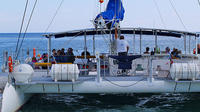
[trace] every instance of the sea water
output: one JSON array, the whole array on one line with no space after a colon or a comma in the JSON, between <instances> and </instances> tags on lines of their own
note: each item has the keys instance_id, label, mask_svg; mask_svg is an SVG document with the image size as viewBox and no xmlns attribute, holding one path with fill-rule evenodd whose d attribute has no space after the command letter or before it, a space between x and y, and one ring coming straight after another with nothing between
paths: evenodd
<instances>
[{"instance_id":1,"label":"sea water","mask_svg":"<svg viewBox=\"0 0 200 112\"><path fill-rule=\"evenodd\" d=\"M172 94L167 93L165 94L39 94L32 97L28 103L24 105L20 112L192 112L200 112L200 93L184 94L178 94L180 93ZM19 53L19 59L24 60L27 54L28 49L31 57L33 54L31 49L36 48L36 53L38 54L47 53L47 45L48 39L42 36L42 33L28 33L25 38ZM83 37L70 37L68 38L52 39L52 48L59 49L64 48L66 49L70 47L74 49L74 55L80 55L84 48L84 41ZM8 51L14 53L9 53L9 55L14 56L15 51L17 44L18 38L18 33L2 33L0 36L0 65L2 65L3 59L3 52ZM87 46L88 50L91 54L95 54L97 52L101 52L105 53L109 52L109 35L102 36L96 36L95 46L96 50L93 53L93 43L92 36L88 36L87 41ZM184 54L184 40L179 38L167 37L158 37L158 46L162 52L166 47L170 47L171 49L176 48L180 49ZM134 41L133 35L125 35L126 40L129 42L130 48L130 53L139 53L140 39L136 35L136 39ZM142 52L144 52L146 47L150 47L151 50L153 50L155 43L155 38L152 36L143 36L141 45L142 47ZM192 49L195 48L195 41L192 37L191 41L190 50L189 48L189 44L186 44L187 48L187 52L191 52L192 54ZM0 93L0 99L2 96ZM189 39L186 40L189 42ZM18 40L21 41L22 39ZM22 44L17 45L19 46Z\"/></svg>"}]
</instances>

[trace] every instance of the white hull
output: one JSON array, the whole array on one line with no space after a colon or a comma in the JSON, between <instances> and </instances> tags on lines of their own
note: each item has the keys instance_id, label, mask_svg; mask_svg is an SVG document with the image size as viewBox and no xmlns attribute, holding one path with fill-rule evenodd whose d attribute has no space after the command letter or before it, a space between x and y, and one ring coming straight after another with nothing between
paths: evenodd
<instances>
[{"instance_id":1,"label":"white hull","mask_svg":"<svg viewBox=\"0 0 200 112\"><path fill-rule=\"evenodd\" d=\"M184 92L200 92L200 81L185 81L181 82L169 81L157 80L147 81L149 80L143 81L106 81L104 80L99 82L97 81L74 82L60 82L54 83L56 82L50 83L39 83L25 84L17 85L16 89L11 85L7 83L3 94L2 108L1 112L14 112L18 110L33 94L40 93L58 93L56 94L63 93L157 93Z\"/></svg>"},{"instance_id":2,"label":"white hull","mask_svg":"<svg viewBox=\"0 0 200 112\"><path fill-rule=\"evenodd\" d=\"M139 81L141 82L135 81L111 81L113 82L105 81L101 81L100 83L93 81L85 81L87 82L77 83L58 83L42 83L27 85L21 85L22 88L26 88L25 93L165 93L184 92L200 92L200 82L196 81L186 81L182 82L168 81L151 81L153 82L145 81Z\"/></svg>"},{"instance_id":3,"label":"white hull","mask_svg":"<svg viewBox=\"0 0 200 112\"><path fill-rule=\"evenodd\" d=\"M14 112L16 111L25 104L32 95L33 94L24 94L22 90L20 88L16 88L16 89L10 84L7 83L6 85L3 93L2 106L1 112Z\"/></svg>"}]
</instances>

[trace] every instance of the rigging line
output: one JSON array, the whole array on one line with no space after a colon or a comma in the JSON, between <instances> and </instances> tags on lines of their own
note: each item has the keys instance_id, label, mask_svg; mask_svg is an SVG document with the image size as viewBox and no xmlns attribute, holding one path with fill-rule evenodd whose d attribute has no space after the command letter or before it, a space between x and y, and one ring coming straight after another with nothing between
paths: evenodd
<instances>
[{"instance_id":1,"label":"rigging line","mask_svg":"<svg viewBox=\"0 0 200 112\"><path fill-rule=\"evenodd\" d=\"M103 78L103 79L116 86L121 87L129 87L133 86L146 79L147 78L144 78L132 84L124 86L122 85L118 85L120 84L115 83L112 81L104 77Z\"/></svg>"},{"instance_id":2,"label":"rigging line","mask_svg":"<svg viewBox=\"0 0 200 112\"><path fill-rule=\"evenodd\" d=\"M69 40L66 40L68 41L60 46L66 46L70 44L72 40L79 36L82 32L83 33L83 32L84 31L80 32L74 36ZM105 41L105 37L103 36L104 41L108 43L109 43L106 39ZM104 33L103 30L102 33Z\"/></svg>"},{"instance_id":3,"label":"rigging line","mask_svg":"<svg viewBox=\"0 0 200 112\"><path fill-rule=\"evenodd\" d=\"M109 40L106 40L106 37L104 35L107 34L105 35L110 35L105 33L106 34L103 34L104 32L102 30L102 38L103 36L104 41L109 48Z\"/></svg>"},{"instance_id":4,"label":"rigging line","mask_svg":"<svg viewBox=\"0 0 200 112\"><path fill-rule=\"evenodd\" d=\"M157 0L153 0L158 12L163 25L166 30L166 25L163 18L159 7L156 1Z\"/></svg>"},{"instance_id":5,"label":"rigging line","mask_svg":"<svg viewBox=\"0 0 200 112\"><path fill-rule=\"evenodd\" d=\"M24 11L22 20L20 30L18 37L16 48L15 53L16 53L18 48L19 42L21 35L22 30L24 22L24 21L26 14L27 9L29 0L27 0L26 3Z\"/></svg>"},{"instance_id":6,"label":"rigging line","mask_svg":"<svg viewBox=\"0 0 200 112\"><path fill-rule=\"evenodd\" d=\"M59 5L57 9L56 8L56 12L55 12L53 17L45 31L46 34L47 32L51 26L54 20L58 13L58 12L60 9L64 1L65 0L62 0Z\"/></svg>"},{"instance_id":7,"label":"rigging line","mask_svg":"<svg viewBox=\"0 0 200 112\"><path fill-rule=\"evenodd\" d=\"M67 40L67 42L59 46L66 46L71 43L71 41L77 37L82 33L84 33L82 32L84 31L80 32L74 36L69 40Z\"/></svg>"},{"instance_id":8,"label":"rigging line","mask_svg":"<svg viewBox=\"0 0 200 112\"><path fill-rule=\"evenodd\" d=\"M169 1L171 5L171 6L175 12L181 23L186 31L188 31L183 21L177 11L174 5L173 4L172 0L169 0Z\"/></svg>"},{"instance_id":9,"label":"rigging line","mask_svg":"<svg viewBox=\"0 0 200 112\"><path fill-rule=\"evenodd\" d=\"M16 58L17 59L21 48L25 37L30 24L34 11L38 0L35 0L35 2L33 8L31 12L31 14L29 18L28 23L25 30L22 40L17 53Z\"/></svg>"},{"instance_id":10,"label":"rigging line","mask_svg":"<svg viewBox=\"0 0 200 112\"><path fill-rule=\"evenodd\" d=\"M116 20L116 16L117 12L116 13L117 7L117 0L115 0L115 13L114 17Z\"/></svg>"}]
</instances>

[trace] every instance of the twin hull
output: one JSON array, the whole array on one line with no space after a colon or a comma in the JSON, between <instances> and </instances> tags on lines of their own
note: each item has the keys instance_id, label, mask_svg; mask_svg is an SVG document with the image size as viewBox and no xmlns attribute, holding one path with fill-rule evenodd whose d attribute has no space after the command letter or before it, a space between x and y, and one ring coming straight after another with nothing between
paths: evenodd
<instances>
[{"instance_id":1,"label":"twin hull","mask_svg":"<svg viewBox=\"0 0 200 112\"><path fill-rule=\"evenodd\" d=\"M2 108L1 112L14 112L20 108L33 94L40 93L92 93L150 93L181 92L200 92L200 81L177 81L179 82L171 81L164 81L154 80L150 81L146 80L147 81L111 81L113 82L107 81L103 81L99 82L95 81L88 81L76 83L77 82L71 83L60 82L54 83L42 83L28 84L24 84L18 85L15 87L10 84L7 83L3 95Z\"/></svg>"}]
</instances>

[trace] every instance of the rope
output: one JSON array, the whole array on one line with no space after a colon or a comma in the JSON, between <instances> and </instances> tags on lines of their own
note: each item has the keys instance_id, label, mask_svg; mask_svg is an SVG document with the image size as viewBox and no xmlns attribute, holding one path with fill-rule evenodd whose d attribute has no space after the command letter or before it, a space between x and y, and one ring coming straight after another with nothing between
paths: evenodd
<instances>
[{"instance_id":1,"label":"rope","mask_svg":"<svg viewBox=\"0 0 200 112\"><path fill-rule=\"evenodd\" d=\"M84 33L82 32L84 31L80 32L76 35L74 36L68 41L62 45L59 46L65 46L69 45L71 41L77 37L82 33Z\"/></svg>"},{"instance_id":2,"label":"rope","mask_svg":"<svg viewBox=\"0 0 200 112\"><path fill-rule=\"evenodd\" d=\"M25 30L22 40L21 44L20 45L17 53L16 58L17 59L21 48L25 37L30 24L34 11L38 0L35 0L35 2L33 8L31 12L31 14L29 18L28 23Z\"/></svg>"},{"instance_id":3,"label":"rope","mask_svg":"<svg viewBox=\"0 0 200 112\"><path fill-rule=\"evenodd\" d=\"M19 42L20 39L23 26L26 13L28 5L28 0L26 2L26 3L24 11L21 25L18 37L16 48L15 53L17 53Z\"/></svg>"},{"instance_id":4,"label":"rope","mask_svg":"<svg viewBox=\"0 0 200 112\"><path fill-rule=\"evenodd\" d=\"M159 14L159 16L164 27L166 30L166 25L163 18L159 7L156 1L157 0L153 0Z\"/></svg>"},{"instance_id":5,"label":"rope","mask_svg":"<svg viewBox=\"0 0 200 112\"><path fill-rule=\"evenodd\" d=\"M65 0L62 0L57 9L56 8L56 13L55 11L54 15L51 20L49 24L45 30L44 29L44 33L45 35L51 26L54 20L58 13L58 12L60 9L64 1ZM46 38L42 38L42 41L40 41L41 45L43 43L41 42Z\"/></svg>"},{"instance_id":6,"label":"rope","mask_svg":"<svg viewBox=\"0 0 200 112\"><path fill-rule=\"evenodd\" d=\"M133 86L146 79L147 78L144 78L132 84L125 86L120 85L113 82L109 80L104 77L103 79L104 79L110 83L116 86L121 87L129 87Z\"/></svg>"},{"instance_id":7,"label":"rope","mask_svg":"<svg viewBox=\"0 0 200 112\"><path fill-rule=\"evenodd\" d=\"M175 12L179 20L186 31L188 31L185 25L184 24L184 23L177 11L174 5L173 4L172 0L169 0L169 1L171 5L171 6Z\"/></svg>"},{"instance_id":8,"label":"rope","mask_svg":"<svg viewBox=\"0 0 200 112\"><path fill-rule=\"evenodd\" d=\"M56 12L55 12L53 17L45 31L46 34L47 32L51 26L54 20L58 13L58 12L60 9L64 1L65 0L62 0L57 9L56 8Z\"/></svg>"}]
</instances>

